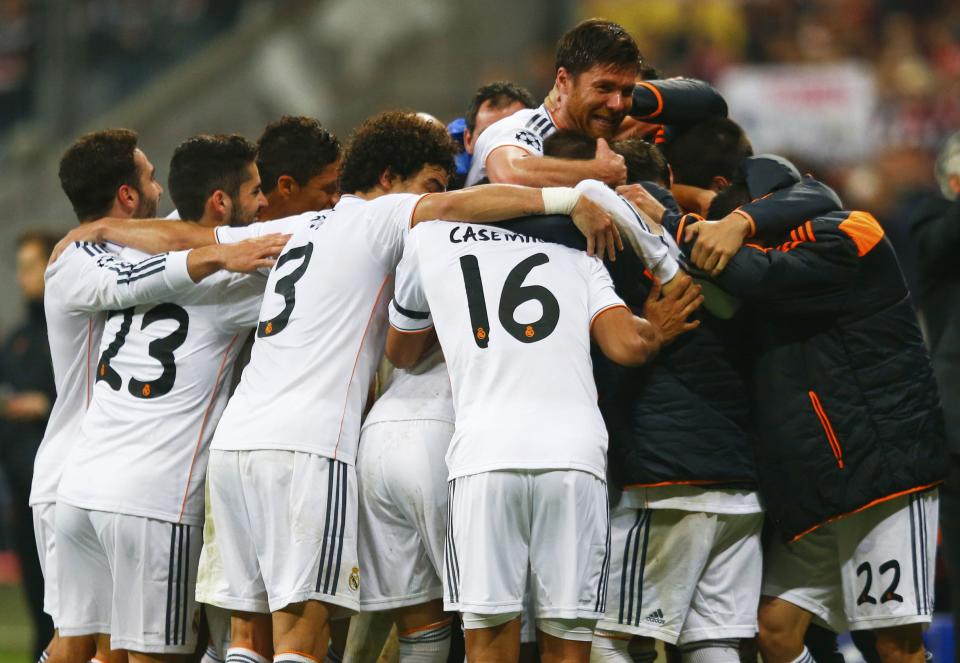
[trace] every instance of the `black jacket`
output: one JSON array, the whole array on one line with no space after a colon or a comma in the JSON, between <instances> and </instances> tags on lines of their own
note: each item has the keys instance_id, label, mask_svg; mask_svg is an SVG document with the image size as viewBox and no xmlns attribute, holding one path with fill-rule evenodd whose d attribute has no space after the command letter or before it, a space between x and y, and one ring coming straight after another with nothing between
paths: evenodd
<instances>
[{"instance_id":1,"label":"black jacket","mask_svg":"<svg viewBox=\"0 0 960 663\"><path fill-rule=\"evenodd\" d=\"M919 302L929 348L942 399L950 452L960 456L960 257L960 200L951 203L938 195L929 198L919 205L912 219L911 230L917 247L919 286Z\"/></svg>"},{"instance_id":2,"label":"black jacket","mask_svg":"<svg viewBox=\"0 0 960 663\"><path fill-rule=\"evenodd\" d=\"M754 419L758 438L757 457L761 491L769 517L786 538L798 538L821 524L901 494L925 489L943 481L946 467L943 422L930 364L895 254L877 220L864 212L835 212L804 223L778 245L747 245L740 250L717 280L729 292L756 305L754 323Z\"/></svg>"}]
</instances>

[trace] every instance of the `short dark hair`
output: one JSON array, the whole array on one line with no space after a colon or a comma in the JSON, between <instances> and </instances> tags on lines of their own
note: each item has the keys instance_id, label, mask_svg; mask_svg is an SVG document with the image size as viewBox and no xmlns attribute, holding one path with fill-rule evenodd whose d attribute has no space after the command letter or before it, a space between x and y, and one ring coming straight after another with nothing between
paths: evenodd
<instances>
[{"instance_id":1,"label":"short dark hair","mask_svg":"<svg viewBox=\"0 0 960 663\"><path fill-rule=\"evenodd\" d=\"M615 152L624 157L627 173L627 183L634 183L642 181L652 181L666 187L670 182L670 173L666 158L658 147L640 138L630 138L613 142L610 147Z\"/></svg>"},{"instance_id":2,"label":"short dark hair","mask_svg":"<svg viewBox=\"0 0 960 663\"><path fill-rule=\"evenodd\" d=\"M32 229L21 233L17 238L17 245L18 249L28 244L34 243L40 245L44 253L48 258L52 253L61 236L51 231L43 229Z\"/></svg>"},{"instance_id":3,"label":"short dark hair","mask_svg":"<svg viewBox=\"0 0 960 663\"><path fill-rule=\"evenodd\" d=\"M743 129L736 123L726 118L714 118L692 126L665 144L664 152L673 172L674 182L705 188L710 188L713 178L719 176L732 180L737 168L742 160L753 155L753 148Z\"/></svg>"},{"instance_id":4,"label":"short dark hair","mask_svg":"<svg viewBox=\"0 0 960 663\"><path fill-rule=\"evenodd\" d=\"M509 81L497 81L479 87L470 102L464 118L466 126L472 133L475 129L477 115L482 104L488 100L495 109L517 102L521 103L527 108L535 108L537 104L535 98L527 89Z\"/></svg>"},{"instance_id":5,"label":"short dark hair","mask_svg":"<svg viewBox=\"0 0 960 663\"><path fill-rule=\"evenodd\" d=\"M433 165L443 169L452 176L454 169L455 145L445 129L433 122L422 119L412 112L402 111L389 111L367 119L354 132L344 158L340 176L340 190L345 193L368 191L377 185L382 174L386 171L405 180L412 177L427 165Z\"/></svg>"},{"instance_id":6,"label":"short dark hair","mask_svg":"<svg viewBox=\"0 0 960 663\"><path fill-rule=\"evenodd\" d=\"M595 156L597 143L596 139L575 130L567 129L561 129L548 136L543 142L544 156L581 160L589 160Z\"/></svg>"},{"instance_id":7,"label":"short dark hair","mask_svg":"<svg viewBox=\"0 0 960 663\"><path fill-rule=\"evenodd\" d=\"M108 129L83 135L66 150L59 163L59 177L62 189L70 201L79 221L85 221L103 216L109 211L118 189L126 184L139 190L139 174L133 157L138 143L138 133L127 129Z\"/></svg>"},{"instance_id":8,"label":"short dark hair","mask_svg":"<svg viewBox=\"0 0 960 663\"><path fill-rule=\"evenodd\" d=\"M335 136L323 128L316 119L303 116L284 116L267 126L258 141L256 161L262 181L262 187L265 194L273 191L280 176L287 175L291 177L302 186L339 158L342 146Z\"/></svg>"},{"instance_id":9,"label":"short dark hair","mask_svg":"<svg viewBox=\"0 0 960 663\"><path fill-rule=\"evenodd\" d=\"M719 192L712 200L708 210L707 219L722 219L738 208L750 202L751 196L745 181L740 181L732 184Z\"/></svg>"},{"instance_id":10,"label":"short dark hair","mask_svg":"<svg viewBox=\"0 0 960 663\"><path fill-rule=\"evenodd\" d=\"M566 33L559 41L556 54L555 65L557 71L562 67L575 76L595 66L632 67L639 71L643 58L635 41L629 33L620 25L603 19L593 18L582 22Z\"/></svg>"},{"instance_id":11,"label":"short dark hair","mask_svg":"<svg viewBox=\"0 0 960 663\"><path fill-rule=\"evenodd\" d=\"M171 159L168 183L171 197L182 219L187 220L199 220L203 215L206 202L216 190L221 190L234 199L247 176L246 167L255 161L256 147L242 136L232 135L199 135L186 140L177 147Z\"/></svg>"}]
</instances>

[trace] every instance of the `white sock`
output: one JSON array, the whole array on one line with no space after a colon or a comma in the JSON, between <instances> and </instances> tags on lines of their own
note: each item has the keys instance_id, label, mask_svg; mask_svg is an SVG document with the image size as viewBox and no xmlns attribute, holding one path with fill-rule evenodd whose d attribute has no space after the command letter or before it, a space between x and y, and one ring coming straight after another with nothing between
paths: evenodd
<instances>
[{"instance_id":1,"label":"white sock","mask_svg":"<svg viewBox=\"0 0 960 663\"><path fill-rule=\"evenodd\" d=\"M803 650L799 656L790 663L816 663L806 646L804 646Z\"/></svg>"},{"instance_id":2,"label":"white sock","mask_svg":"<svg viewBox=\"0 0 960 663\"><path fill-rule=\"evenodd\" d=\"M649 639L635 639L630 635L597 630L594 635L591 651L593 660L599 663L653 663L656 659L657 655L654 642Z\"/></svg>"},{"instance_id":3,"label":"white sock","mask_svg":"<svg viewBox=\"0 0 960 663\"><path fill-rule=\"evenodd\" d=\"M683 663L739 663L739 639L717 639L689 643L679 646Z\"/></svg>"},{"instance_id":4,"label":"white sock","mask_svg":"<svg viewBox=\"0 0 960 663\"><path fill-rule=\"evenodd\" d=\"M417 629L399 634L399 657L400 663L444 663L447 659L451 641L451 620L446 620Z\"/></svg>"},{"instance_id":5,"label":"white sock","mask_svg":"<svg viewBox=\"0 0 960 663\"><path fill-rule=\"evenodd\" d=\"M239 647L229 647L226 651L225 663L270 663L269 659L250 649Z\"/></svg>"},{"instance_id":6,"label":"white sock","mask_svg":"<svg viewBox=\"0 0 960 663\"><path fill-rule=\"evenodd\" d=\"M224 659L220 657L215 646L213 644L209 644L206 649L201 659L200 663L225 663Z\"/></svg>"}]
</instances>

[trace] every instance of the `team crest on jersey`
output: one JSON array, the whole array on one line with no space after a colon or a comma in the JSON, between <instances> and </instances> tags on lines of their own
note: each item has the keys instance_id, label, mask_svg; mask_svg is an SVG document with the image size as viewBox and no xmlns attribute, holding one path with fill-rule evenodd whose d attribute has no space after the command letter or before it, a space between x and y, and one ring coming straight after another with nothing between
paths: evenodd
<instances>
[{"instance_id":1,"label":"team crest on jersey","mask_svg":"<svg viewBox=\"0 0 960 663\"><path fill-rule=\"evenodd\" d=\"M359 571L358 567L352 567L351 573L349 577L348 583L351 590L356 591L359 589L360 580Z\"/></svg>"},{"instance_id":2,"label":"team crest on jersey","mask_svg":"<svg viewBox=\"0 0 960 663\"><path fill-rule=\"evenodd\" d=\"M539 152L543 152L542 142L539 136L525 129L520 129L515 135L515 140L532 148Z\"/></svg>"}]
</instances>

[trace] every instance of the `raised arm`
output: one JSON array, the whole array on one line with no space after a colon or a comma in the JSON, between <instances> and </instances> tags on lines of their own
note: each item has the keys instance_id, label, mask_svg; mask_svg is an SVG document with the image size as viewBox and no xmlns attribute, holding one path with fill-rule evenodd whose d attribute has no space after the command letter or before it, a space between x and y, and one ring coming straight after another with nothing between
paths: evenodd
<instances>
[{"instance_id":1,"label":"raised arm","mask_svg":"<svg viewBox=\"0 0 960 663\"><path fill-rule=\"evenodd\" d=\"M531 186L572 186L584 179L593 178L599 179L612 185L623 184L626 180L627 172L623 157L611 150L605 140L599 138L595 157L590 160L576 160L539 156L534 155L519 147L512 145L503 145L490 152L485 161L487 175L491 183L504 183Z\"/></svg>"}]
</instances>

